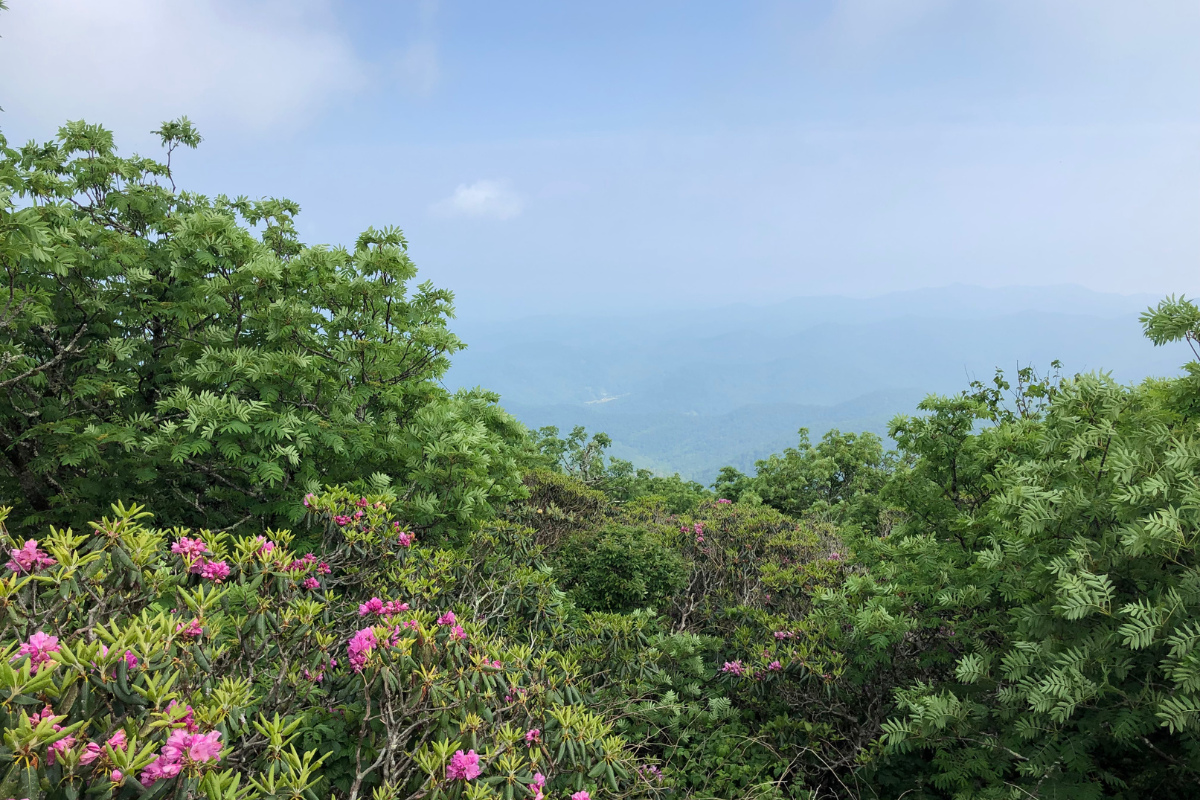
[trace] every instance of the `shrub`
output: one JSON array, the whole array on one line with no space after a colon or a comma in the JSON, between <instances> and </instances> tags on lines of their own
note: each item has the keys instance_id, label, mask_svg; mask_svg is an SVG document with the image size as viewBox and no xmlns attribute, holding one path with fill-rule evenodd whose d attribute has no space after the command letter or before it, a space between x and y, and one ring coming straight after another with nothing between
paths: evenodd
<instances>
[{"instance_id":1,"label":"shrub","mask_svg":"<svg viewBox=\"0 0 1200 800\"><path fill-rule=\"evenodd\" d=\"M545 790L629 793L639 786L652 793L625 741L589 703L583 670L570 654L553 650L554 632L562 630L562 595L535 562L538 550L529 531L507 526L481 533L470 552L428 548L394 520L391 497L335 491L306 498L307 517L329 549L320 557L292 552L286 530L253 537L152 527L144 510L118 505L85 536L57 528L39 542L8 541L11 562L0 580L0 607L8 620L0 647L0 718L6 749L0 751L0 792L6 796L68 798L89 794L137 795L145 783L149 797L203 795L210 798L312 797L331 790L352 800L374 785L385 798L415 795L521 798L534 795L535 772L546 776Z\"/></svg>"},{"instance_id":2,"label":"shrub","mask_svg":"<svg viewBox=\"0 0 1200 800\"><path fill-rule=\"evenodd\" d=\"M427 283L412 287L416 272L399 229L367 229L350 248L305 247L295 233L296 205L290 201L211 198L176 189L170 163L174 150L201 142L191 124L184 120L160 128L167 163L118 155L110 132L79 122L64 126L55 142L11 149L0 136L0 263L8 293L0 313L0 498L16 504L15 529L30 533L50 524L80 528L103 513L114 496L152 504L167 518L193 527L280 526L296 522L294 497L323 485L354 484L362 492L392 489L403 516L428 535L458 535L522 492L516 460L525 434L486 391L447 393L437 384L461 343L446 327L453 295Z\"/></svg>"},{"instance_id":3,"label":"shrub","mask_svg":"<svg viewBox=\"0 0 1200 800\"><path fill-rule=\"evenodd\" d=\"M611 523L594 530L577 534L567 541L557 556L557 563L562 567L562 584L580 608L591 611L608 611L627 612L639 608L660 606L683 585L686 575L682 557L655 534L643 528Z\"/></svg>"}]
</instances>

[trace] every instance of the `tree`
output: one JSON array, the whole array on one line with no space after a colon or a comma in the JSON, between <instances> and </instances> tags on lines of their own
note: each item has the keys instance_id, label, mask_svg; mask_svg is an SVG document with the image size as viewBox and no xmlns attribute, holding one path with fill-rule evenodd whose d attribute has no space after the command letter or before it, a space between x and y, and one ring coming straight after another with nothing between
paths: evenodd
<instances>
[{"instance_id":1,"label":"tree","mask_svg":"<svg viewBox=\"0 0 1200 800\"><path fill-rule=\"evenodd\" d=\"M468 526L522 491L516 457L524 437L520 426L496 405L497 396L478 390L451 395L437 384L461 343L447 328L453 295L426 283L411 287L416 272L399 229L367 229L350 248L301 245L294 225L299 206L288 200L209 197L176 189L170 159L180 147L195 148L202 139L186 118L161 126L165 162L118 155L110 131L80 122L67 124L54 142L13 149L0 137L0 262L6 287L0 310L0 495L17 505L17 529L29 530L47 523L80 527L116 500L152 502L165 522L220 529L245 523L274 525L299 513L299 496L324 484L362 484L396 495L403 517L437 535Z\"/></svg>"}]
</instances>

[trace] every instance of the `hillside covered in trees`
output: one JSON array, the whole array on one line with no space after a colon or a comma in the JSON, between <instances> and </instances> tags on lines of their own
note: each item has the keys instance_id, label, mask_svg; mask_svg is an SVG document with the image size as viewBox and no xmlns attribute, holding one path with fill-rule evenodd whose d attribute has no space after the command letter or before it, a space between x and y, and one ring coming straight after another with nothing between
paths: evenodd
<instances>
[{"instance_id":1,"label":"hillside covered in trees","mask_svg":"<svg viewBox=\"0 0 1200 800\"><path fill-rule=\"evenodd\" d=\"M123 157L104 128L71 122L54 141L15 147L0 138L0 500L6 564L0 572L0 798L99 798L539 800L645 798L1191 798L1200 777L1200 353L1178 376L1125 384L1102 372L1020 371L924 398L885 433L830 431L700 485L608 457L609 437L581 429L524 429L488 390L447 391L441 381L462 343L449 329L452 293L418 281L400 230L370 228L345 248L308 247L297 237L295 203L200 195L176 185L170 164L201 141L188 121L163 125L161 158ZM1169 342L1200 348L1200 308L1170 297L1143 314L1146 358Z\"/></svg>"}]
</instances>

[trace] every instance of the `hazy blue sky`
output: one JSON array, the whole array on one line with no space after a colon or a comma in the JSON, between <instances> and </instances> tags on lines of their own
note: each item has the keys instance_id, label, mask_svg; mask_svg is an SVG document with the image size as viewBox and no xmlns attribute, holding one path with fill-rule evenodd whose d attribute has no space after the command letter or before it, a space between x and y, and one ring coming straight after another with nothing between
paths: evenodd
<instances>
[{"instance_id":1,"label":"hazy blue sky","mask_svg":"<svg viewBox=\"0 0 1200 800\"><path fill-rule=\"evenodd\" d=\"M0 22L0 129L13 141L46 136L66 117L105 122L133 149L153 150L145 132L163 119L187 113L208 137L201 150L180 159L185 184L205 191L287 196L301 202L303 235L311 242L348 242L367 224L402 226L423 275L458 292L462 313L495 316L546 310L720 303L832 292L862 294L959 282L993 285L1073 283L1108 291L1200 292L1200 2L1141 0L848 0L841 2L664 1L432 2L304 0L11 0Z\"/></svg>"}]
</instances>

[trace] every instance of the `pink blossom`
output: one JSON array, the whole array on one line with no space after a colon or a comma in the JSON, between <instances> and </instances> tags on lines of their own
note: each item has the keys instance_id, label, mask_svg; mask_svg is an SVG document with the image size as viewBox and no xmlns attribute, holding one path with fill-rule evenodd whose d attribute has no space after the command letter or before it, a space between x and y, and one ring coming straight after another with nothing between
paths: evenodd
<instances>
[{"instance_id":1,"label":"pink blossom","mask_svg":"<svg viewBox=\"0 0 1200 800\"><path fill-rule=\"evenodd\" d=\"M732 662L725 662L725 663L721 670L722 673L729 673L740 677L745 674L745 667L739 659Z\"/></svg>"},{"instance_id":2,"label":"pink blossom","mask_svg":"<svg viewBox=\"0 0 1200 800\"><path fill-rule=\"evenodd\" d=\"M31 574L44 568L54 565L58 562L39 548L37 542L31 539L26 541L22 548L9 551L11 558L6 567L16 573L26 573Z\"/></svg>"},{"instance_id":3,"label":"pink blossom","mask_svg":"<svg viewBox=\"0 0 1200 800\"><path fill-rule=\"evenodd\" d=\"M526 732L525 739L528 747L535 743L540 742L540 738L541 730L534 728Z\"/></svg>"},{"instance_id":4,"label":"pink blossom","mask_svg":"<svg viewBox=\"0 0 1200 800\"><path fill-rule=\"evenodd\" d=\"M276 548L276 544L265 537L260 535L255 538L259 545L255 553L264 554L269 554Z\"/></svg>"},{"instance_id":5,"label":"pink blossom","mask_svg":"<svg viewBox=\"0 0 1200 800\"><path fill-rule=\"evenodd\" d=\"M782 667L781 663L777 660L771 662L768 666L768 671L781 671Z\"/></svg>"},{"instance_id":6,"label":"pink blossom","mask_svg":"<svg viewBox=\"0 0 1200 800\"><path fill-rule=\"evenodd\" d=\"M717 504L731 504L732 501L727 499L722 498L717 500L716 501Z\"/></svg>"},{"instance_id":7,"label":"pink blossom","mask_svg":"<svg viewBox=\"0 0 1200 800\"><path fill-rule=\"evenodd\" d=\"M304 496L303 500L303 504L305 508L310 508L313 500L314 502L316 498L314 494L309 493Z\"/></svg>"},{"instance_id":8,"label":"pink blossom","mask_svg":"<svg viewBox=\"0 0 1200 800\"><path fill-rule=\"evenodd\" d=\"M589 793L586 791L579 791L571 795L571 800L591 800Z\"/></svg>"},{"instance_id":9,"label":"pink blossom","mask_svg":"<svg viewBox=\"0 0 1200 800\"><path fill-rule=\"evenodd\" d=\"M382 612L384 603L379 597L373 597L365 603L359 605L359 616L366 616L370 614L378 614Z\"/></svg>"},{"instance_id":10,"label":"pink blossom","mask_svg":"<svg viewBox=\"0 0 1200 800\"><path fill-rule=\"evenodd\" d=\"M460 750L455 753L446 769L446 780L471 780L482 774L479 765L479 757L473 749L465 754Z\"/></svg>"},{"instance_id":11,"label":"pink blossom","mask_svg":"<svg viewBox=\"0 0 1200 800\"><path fill-rule=\"evenodd\" d=\"M191 561L202 556L208 552L206 544L199 538L194 539L183 536L180 540L173 544L171 549L173 553L180 555L186 561Z\"/></svg>"},{"instance_id":12,"label":"pink blossom","mask_svg":"<svg viewBox=\"0 0 1200 800\"><path fill-rule=\"evenodd\" d=\"M839 551L834 551L829 555L829 559L834 561L838 561L842 560L842 556Z\"/></svg>"},{"instance_id":13,"label":"pink blossom","mask_svg":"<svg viewBox=\"0 0 1200 800\"><path fill-rule=\"evenodd\" d=\"M456 622L456 615L451 611L447 611L441 616L436 621L438 625L454 625Z\"/></svg>"},{"instance_id":14,"label":"pink blossom","mask_svg":"<svg viewBox=\"0 0 1200 800\"><path fill-rule=\"evenodd\" d=\"M361 498L354 504L360 508L366 508L369 504L366 498Z\"/></svg>"},{"instance_id":15,"label":"pink blossom","mask_svg":"<svg viewBox=\"0 0 1200 800\"><path fill-rule=\"evenodd\" d=\"M61 652L57 637L38 631L31 636L27 642L21 644L16 654L11 660L15 661L24 656L29 656L31 663L31 674L36 674L41 667L52 660L50 654Z\"/></svg>"},{"instance_id":16,"label":"pink blossom","mask_svg":"<svg viewBox=\"0 0 1200 800\"><path fill-rule=\"evenodd\" d=\"M775 631L774 634L775 639L780 640L790 639L795 637L794 633L790 631Z\"/></svg>"},{"instance_id":17,"label":"pink blossom","mask_svg":"<svg viewBox=\"0 0 1200 800\"><path fill-rule=\"evenodd\" d=\"M64 755L67 752L74 746L76 739L73 735L69 735L49 745L47 762L51 766L55 764L58 756ZM55 730L60 730L61 726L55 725Z\"/></svg>"},{"instance_id":18,"label":"pink blossom","mask_svg":"<svg viewBox=\"0 0 1200 800\"><path fill-rule=\"evenodd\" d=\"M190 705L181 705L176 700L171 700L168 705L166 711L170 717L174 709L182 707L185 711L182 716L174 720L174 725L183 725L187 733L196 733L198 730L198 726L195 722L194 717L194 711Z\"/></svg>"},{"instance_id":19,"label":"pink blossom","mask_svg":"<svg viewBox=\"0 0 1200 800\"><path fill-rule=\"evenodd\" d=\"M215 762L220 760L221 745L219 740L221 736L220 731L213 731L206 734L197 734L193 736L188 749L188 756L195 763Z\"/></svg>"},{"instance_id":20,"label":"pink blossom","mask_svg":"<svg viewBox=\"0 0 1200 800\"><path fill-rule=\"evenodd\" d=\"M347 525L352 521L351 517L343 515L335 515L333 519L336 524L343 527Z\"/></svg>"},{"instance_id":21,"label":"pink blossom","mask_svg":"<svg viewBox=\"0 0 1200 800\"><path fill-rule=\"evenodd\" d=\"M213 561L201 561L198 572L202 578L218 583L229 577L230 573L230 569L228 565L225 561L211 562ZM193 567L194 572L198 570Z\"/></svg>"},{"instance_id":22,"label":"pink blossom","mask_svg":"<svg viewBox=\"0 0 1200 800\"><path fill-rule=\"evenodd\" d=\"M365 666L369 653L380 644L372 628L365 628L358 631L350 641L348 645L348 653L351 666L355 673L360 673Z\"/></svg>"},{"instance_id":23,"label":"pink blossom","mask_svg":"<svg viewBox=\"0 0 1200 800\"><path fill-rule=\"evenodd\" d=\"M185 638L197 638L203 634L203 630L198 619L193 619L187 623L180 623L176 625L176 633Z\"/></svg>"},{"instance_id":24,"label":"pink blossom","mask_svg":"<svg viewBox=\"0 0 1200 800\"><path fill-rule=\"evenodd\" d=\"M544 788L546 781L545 777L540 772L533 775L533 782L531 785L531 789L535 795L534 800L544 800L544 796L541 790Z\"/></svg>"},{"instance_id":25,"label":"pink blossom","mask_svg":"<svg viewBox=\"0 0 1200 800\"><path fill-rule=\"evenodd\" d=\"M468 637L464 629L459 625L454 625L451 629L450 634L450 638L460 640L466 640Z\"/></svg>"},{"instance_id":26,"label":"pink blossom","mask_svg":"<svg viewBox=\"0 0 1200 800\"><path fill-rule=\"evenodd\" d=\"M353 517L355 520L359 520L364 516L364 512L360 510L354 511Z\"/></svg>"},{"instance_id":27,"label":"pink blossom","mask_svg":"<svg viewBox=\"0 0 1200 800\"><path fill-rule=\"evenodd\" d=\"M119 770L113 770L110 774L110 778L111 782L116 783L122 782L124 778L123 773Z\"/></svg>"},{"instance_id":28,"label":"pink blossom","mask_svg":"<svg viewBox=\"0 0 1200 800\"><path fill-rule=\"evenodd\" d=\"M92 742L88 742L85 746L84 752L80 759L80 763L84 765L90 764L96 760L104 751L103 746L97 743ZM124 730L119 730L105 742L114 750L125 750L127 746L127 737Z\"/></svg>"},{"instance_id":29,"label":"pink blossom","mask_svg":"<svg viewBox=\"0 0 1200 800\"><path fill-rule=\"evenodd\" d=\"M410 548L415 541L415 534L408 532L401 532L398 537L398 542L401 547Z\"/></svg>"},{"instance_id":30,"label":"pink blossom","mask_svg":"<svg viewBox=\"0 0 1200 800\"><path fill-rule=\"evenodd\" d=\"M305 589L312 590L318 589L320 587L320 583L318 579L314 577L309 577L304 580L302 584Z\"/></svg>"}]
</instances>

